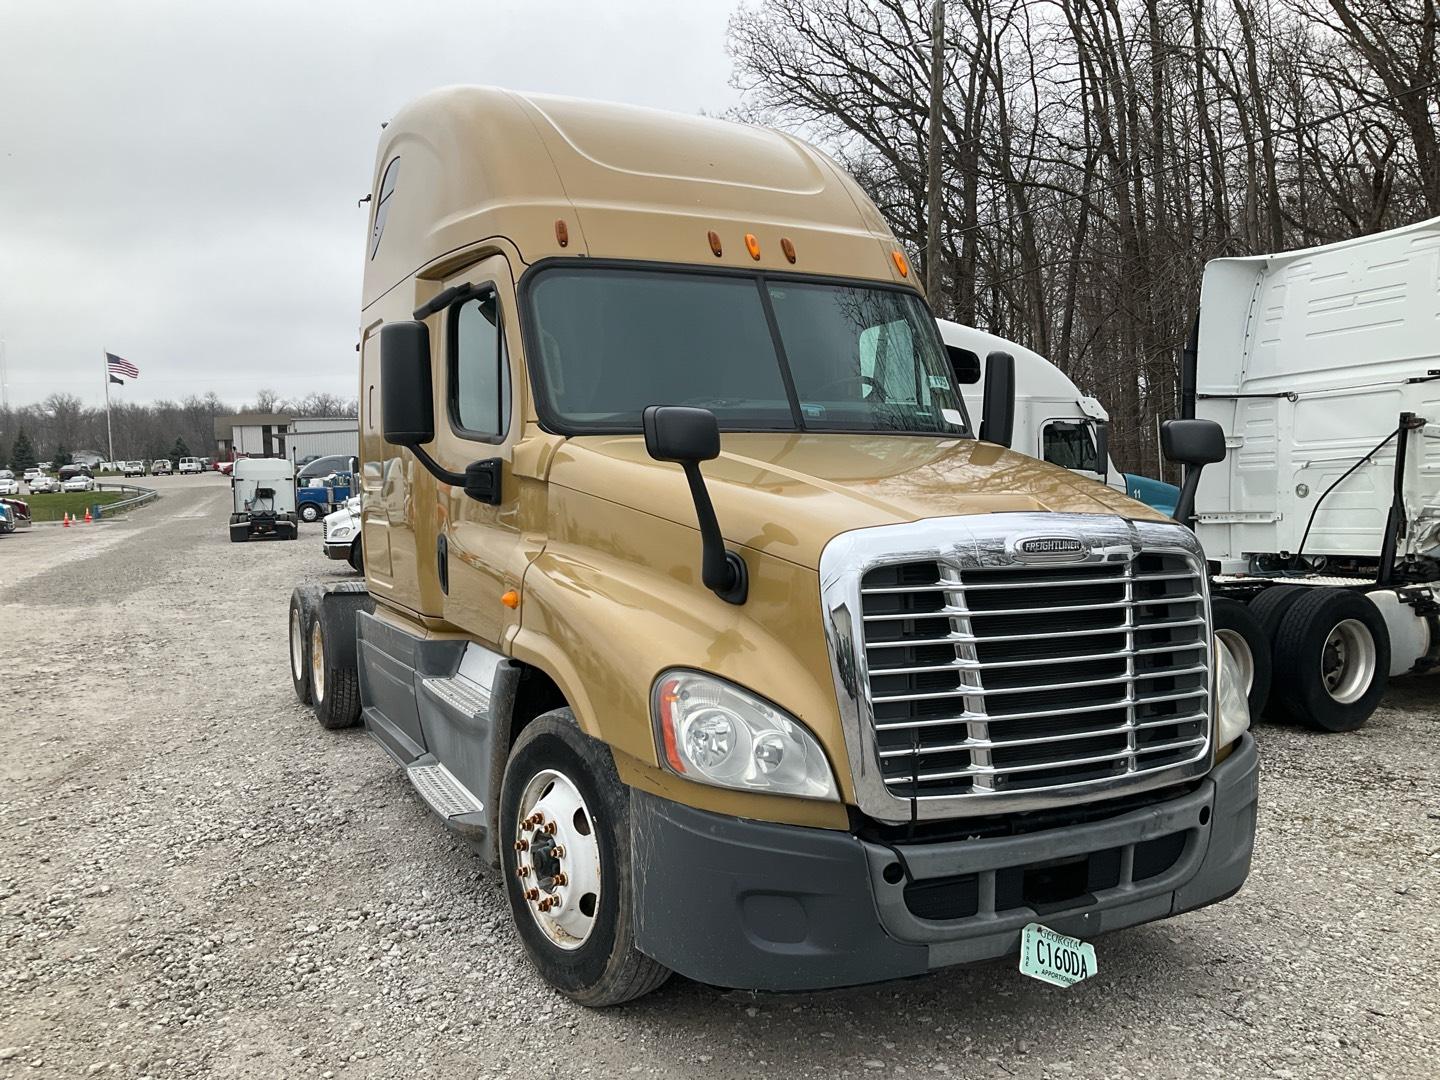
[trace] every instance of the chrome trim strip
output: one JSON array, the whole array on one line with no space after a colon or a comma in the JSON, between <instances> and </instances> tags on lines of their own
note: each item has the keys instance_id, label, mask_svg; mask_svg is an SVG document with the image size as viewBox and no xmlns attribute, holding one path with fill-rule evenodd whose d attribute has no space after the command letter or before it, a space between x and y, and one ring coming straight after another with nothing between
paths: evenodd
<instances>
[{"instance_id":1,"label":"chrome trim strip","mask_svg":"<svg viewBox=\"0 0 1440 1080\"><path fill-rule=\"evenodd\" d=\"M892 823L1025 811L1090 801L1172 785L1204 774L1210 766L1212 675L1201 689L1160 695L1139 695L1102 705L989 717L977 687L959 687L945 695L963 699L963 711L951 717L876 724L869 689L868 649L939 643L957 648L958 671L977 663L976 642L1058 639L1107 634L1125 635L1127 651L1133 652L1141 632L1210 625L1210 606L1203 552L1190 531L1174 523L1128 521L1117 516L1020 512L940 518L838 534L827 544L820 558L822 612L857 807L875 820ZM888 790L877 743L877 729L889 731L946 725L965 725L968 740L989 744L991 723L1123 709L1132 729L1135 709L1146 704L1198 698L1195 714L1163 718L1173 724L1201 721L1199 753L1179 764L1093 780L1009 792L984 788L995 772L1014 771L992 768L989 747L970 747L975 774L976 791L967 794L899 797ZM1124 565L1125 572L1103 582L1126 585L1128 601L1134 582L1149 576L1132 574L1134 560L1140 553L1182 555L1193 567L1199 590L1189 596L1158 599L1157 603L1199 603L1195 618L1148 623L1130 617L1137 608L1120 604L1126 620L1115 627L1038 634L994 635L976 634L970 620L1000 613L966 609L960 580L964 570L998 570L1012 567L1034 573L1038 566L1015 558L1014 543L1036 534L1074 536L1088 545L1089 555L1068 564L1074 567ZM939 638L865 643L861 579L876 566L931 560L942 565L942 581L932 590L948 594L945 612L910 613L909 618L949 618L952 632ZM1212 672L1211 635L1205 634L1198 671ZM1149 751L1133 744L1124 753ZM1025 608L1026 616L1044 612Z\"/></svg>"}]
</instances>

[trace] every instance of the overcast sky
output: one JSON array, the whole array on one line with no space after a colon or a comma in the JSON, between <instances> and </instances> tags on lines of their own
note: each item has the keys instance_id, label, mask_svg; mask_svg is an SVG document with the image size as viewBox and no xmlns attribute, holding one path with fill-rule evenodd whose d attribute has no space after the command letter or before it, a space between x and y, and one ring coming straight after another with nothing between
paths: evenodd
<instances>
[{"instance_id":1,"label":"overcast sky","mask_svg":"<svg viewBox=\"0 0 1440 1080\"><path fill-rule=\"evenodd\" d=\"M288 397L323 390L353 397L366 212L355 204L367 191L380 124L407 100L438 85L476 83L629 102L689 112L718 112L736 103L723 44L733 0L473 0L469 2L272 0L5 0L0 3L0 338L4 338L9 402L24 405L61 390L97 404L103 396L102 351L107 348L138 365L142 376L119 392L136 402L212 391L238 405L266 386Z\"/></svg>"}]
</instances>

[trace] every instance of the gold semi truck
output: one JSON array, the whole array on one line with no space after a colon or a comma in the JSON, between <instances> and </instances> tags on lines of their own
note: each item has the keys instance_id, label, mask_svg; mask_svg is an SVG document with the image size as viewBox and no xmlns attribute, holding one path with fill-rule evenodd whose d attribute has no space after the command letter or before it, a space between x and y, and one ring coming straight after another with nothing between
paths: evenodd
<instances>
[{"instance_id":1,"label":"gold semi truck","mask_svg":"<svg viewBox=\"0 0 1440 1080\"><path fill-rule=\"evenodd\" d=\"M290 605L294 689L327 728L363 723L445 824L468 838L503 874L516 930L541 977L581 1003L606 1006L647 993L674 972L718 986L788 990L858 984L1010 955L1043 923L1043 946L1175 915L1233 895L1247 876L1255 826L1257 763L1242 686L1211 629L1205 562L1191 531L1110 489L1006 449L1014 411L1011 369L1002 355L988 362L984 418L971 419L914 273L875 205L830 157L780 132L638 108L475 88L449 88L414 101L384 126L369 201L360 351L362 584L296 589ZM1191 477L1225 451L1212 424L1180 420L1164 437Z\"/></svg>"}]
</instances>

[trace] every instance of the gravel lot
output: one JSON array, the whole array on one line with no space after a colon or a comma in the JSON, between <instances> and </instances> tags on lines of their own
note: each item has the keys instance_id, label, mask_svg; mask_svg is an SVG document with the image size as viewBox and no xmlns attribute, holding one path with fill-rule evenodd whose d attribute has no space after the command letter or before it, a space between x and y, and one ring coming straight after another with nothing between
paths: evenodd
<instances>
[{"instance_id":1,"label":"gravel lot","mask_svg":"<svg viewBox=\"0 0 1440 1080\"><path fill-rule=\"evenodd\" d=\"M0 722L4 732L0 817L0 1076L306 1077L665 1076L743 1077L1436 1076L1440 1037L1440 679L1403 680L1365 730L1331 738L1265 723L1258 728L1263 767L1260 833L1251 881L1235 899L1214 908L1098 940L1100 976L1067 992L1021 977L1013 960L855 991L776 996L723 992L678 979L635 1005L593 1014L541 987L510 932L503 894L475 856L437 825L386 756L359 731L325 733L293 699L286 672L285 605L295 582L349 578L319 553L319 526L303 526L299 543L231 545L226 538L227 481L213 475L156 479L165 498L122 521L0 537Z\"/></svg>"}]
</instances>

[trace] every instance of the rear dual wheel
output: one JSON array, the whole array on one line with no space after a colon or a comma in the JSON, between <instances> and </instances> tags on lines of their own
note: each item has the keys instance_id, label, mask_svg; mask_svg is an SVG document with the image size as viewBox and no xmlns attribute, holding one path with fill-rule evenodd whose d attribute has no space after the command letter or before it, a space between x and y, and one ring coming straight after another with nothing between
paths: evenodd
<instances>
[{"instance_id":1,"label":"rear dual wheel","mask_svg":"<svg viewBox=\"0 0 1440 1080\"><path fill-rule=\"evenodd\" d=\"M1390 666L1390 644L1384 619L1375 604L1362 594L1334 588L1314 587L1299 589L1301 595L1291 598L1273 633L1274 666L1286 680L1287 693L1277 702L1287 715L1323 732L1351 731L1363 725L1373 713L1387 689Z\"/></svg>"}]
</instances>

